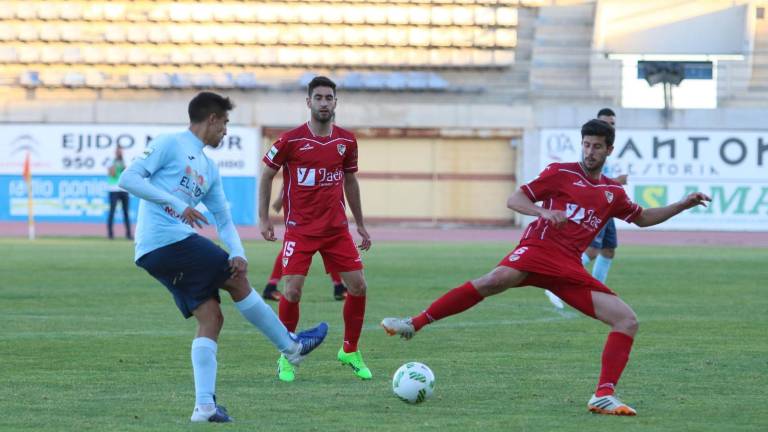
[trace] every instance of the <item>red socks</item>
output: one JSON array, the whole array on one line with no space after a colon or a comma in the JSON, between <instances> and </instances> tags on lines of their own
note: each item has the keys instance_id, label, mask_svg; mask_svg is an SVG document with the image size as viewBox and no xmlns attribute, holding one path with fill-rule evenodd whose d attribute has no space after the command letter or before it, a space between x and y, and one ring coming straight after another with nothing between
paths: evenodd
<instances>
[{"instance_id":1,"label":"red socks","mask_svg":"<svg viewBox=\"0 0 768 432\"><path fill-rule=\"evenodd\" d=\"M422 313L412 318L412 322L416 331L428 324L446 317L460 313L472 307L484 299L484 298L470 282L467 282L462 285L453 289L442 296L435 301Z\"/></svg>"},{"instance_id":2,"label":"red socks","mask_svg":"<svg viewBox=\"0 0 768 432\"><path fill-rule=\"evenodd\" d=\"M595 394L597 397L612 395L622 373L628 361L633 342L633 338L623 333L613 331L608 335L602 356L602 367L597 388Z\"/></svg>"},{"instance_id":3,"label":"red socks","mask_svg":"<svg viewBox=\"0 0 768 432\"><path fill-rule=\"evenodd\" d=\"M343 348L344 352L349 353L354 352L358 350L358 343L362 329L365 314L366 296L356 296L348 294L345 300L343 310L343 316L345 328L344 333L344 341Z\"/></svg>"},{"instance_id":4,"label":"red socks","mask_svg":"<svg viewBox=\"0 0 768 432\"><path fill-rule=\"evenodd\" d=\"M282 253L278 254L274 263L272 272L268 281L269 284L273 284L277 285L282 277Z\"/></svg>"},{"instance_id":5,"label":"red socks","mask_svg":"<svg viewBox=\"0 0 768 432\"><path fill-rule=\"evenodd\" d=\"M298 324L300 315L299 302L291 302L287 300L285 296L281 296L278 305L278 315L280 320L290 332L295 332Z\"/></svg>"}]
</instances>

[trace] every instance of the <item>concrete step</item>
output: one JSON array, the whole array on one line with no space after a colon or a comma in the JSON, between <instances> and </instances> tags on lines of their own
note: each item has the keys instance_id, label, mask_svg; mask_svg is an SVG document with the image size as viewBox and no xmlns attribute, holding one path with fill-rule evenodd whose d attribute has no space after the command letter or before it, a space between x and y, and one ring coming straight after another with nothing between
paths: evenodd
<instances>
[{"instance_id":1,"label":"concrete step","mask_svg":"<svg viewBox=\"0 0 768 432\"><path fill-rule=\"evenodd\" d=\"M534 42L534 46L553 47L591 47L592 41L592 34L573 35L565 33L555 34L537 36Z\"/></svg>"},{"instance_id":2,"label":"concrete step","mask_svg":"<svg viewBox=\"0 0 768 432\"><path fill-rule=\"evenodd\" d=\"M540 24L536 26L536 37L549 37L560 36L583 37L588 36L591 38L594 26L593 26L592 22L578 25L542 25Z\"/></svg>"},{"instance_id":3,"label":"concrete step","mask_svg":"<svg viewBox=\"0 0 768 432\"><path fill-rule=\"evenodd\" d=\"M538 11L538 19L561 22L567 22L590 21L594 19L594 4L584 4L582 5L556 6L541 7Z\"/></svg>"}]
</instances>

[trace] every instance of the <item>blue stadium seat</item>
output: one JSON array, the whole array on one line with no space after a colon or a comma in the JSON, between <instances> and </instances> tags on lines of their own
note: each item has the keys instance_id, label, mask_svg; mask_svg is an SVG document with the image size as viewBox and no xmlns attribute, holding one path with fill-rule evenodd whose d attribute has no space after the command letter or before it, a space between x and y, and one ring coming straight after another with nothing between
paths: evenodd
<instances>
[{"instance_id":1,"label":"blue stadium seat","mask_svg":"<svg viewBox=\"0 0 768 432\"><path fill-rule=\"evenodd\" d=\"M213 75L214 87L216 88L229 89L235 87L235 83L233 77L231 73L218 73Z\"/></svg>"},{"instance_id":2,"label":"blue stadium seat","mask_svg":"<svg viewBox=\"0 0 768 432\"><path fill-rule=\"evenodd\" d=\"M391 90L400 91L405 90L407 86L407 80L406 76L402 73L398 72L392 72L387 75L385 83L387 88Z\"/></svg>"},{"instance_id":3,"label":"blue stadium seat","mask_svg":"<svg viewBox=\"0 0 768 432\"><path fill-rule=\"evenodd\" d=\"M363 75L362 79L363 83L363 88L371 90L381 90L385 88L385 78L382 74L378 73L368 73Z\"/></svg>"},{"instance_id":4,"label":"blue stadium seat","mask_svg":"<svg viewBox=\"0 0 768 432\"><path fill-rule=\"evenodd\" d=\"M426 90L428 87L428 77L426 73L422 72L407 72L407 88L411 90Z\"/></svg>"},{"instance_id":5,"label":"blue stadium seat","mask_svg":"<svg viewBox=\"0 0 768 432\"><path fill-rule=\"evenodd\" d=\"M188 75L181 73L175 73L170 76L171 84L172 88L191 88L193 85Z\"/></svg>"},{"instance_id":6,"label":"blue stadium seat","mask_svg":"<svg viewBox=\"0 0 768 432\"><path fill-rule=\"evenodd\" d=\"M431 72L428 76L428 89L433 90L443 91L448 89L449 83L439 75L437 73Z\"/></svg>"},{"instance_id":7,"label":"blue stadium seat","mask_svg":"<svg viewBox=\"0 0 768 432\"><path fill-rule=\"evenodd\" d=\"M237 88L244 89L253 89L261 87L259 83L253 73L248 72L244 72L237 75L235 79L235 84Z\"/></svg>"},{"instance_id":8,"label":"blue stadium seat","mask_svg":"<svg viewBox=\"0 0 768 432\"><path fill-rule=\"evenodd\" d=\"M309 83L317 74L313 72L304 72L300 77L298 81L300 86L304 87L308 86Z\"/></svg>"},{"instance_id":9,"label":"blue stadium seat","mask_svg":"<svg viewBox=\"0 0 768 432\"><path fill-rule=\"evenodd\" d=\"M355 72L350 72L342 79L341 83L341 87L348 89L355 90L364 88L363 77L361 73Z\"/></svg>"},{"instance_id":10,"label":"blue stadium seat","mask_svg":"<svg viewBox=\"0 0 768 432\"><path fill-rule=\"evenodd\" d=\"M39 77L39 72L35 71L24 71L19 78L19 84L24 87L37 87L41 85L41 81Z\"/></svg>"}]
</instances>

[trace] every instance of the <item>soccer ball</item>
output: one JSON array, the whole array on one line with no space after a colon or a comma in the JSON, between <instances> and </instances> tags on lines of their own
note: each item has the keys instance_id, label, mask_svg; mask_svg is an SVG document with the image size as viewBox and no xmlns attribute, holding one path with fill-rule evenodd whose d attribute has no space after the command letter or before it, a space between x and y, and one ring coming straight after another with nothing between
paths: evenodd
<instances>
[{"instance_id":1,"label":"soccer ball","mask_svg":"<svg viewBox=\"0 0 768 432\"><path fill-rule=\"evenodd\" d=\"M394 374L392 385L394 394L400 399L407 403L416 404L420 403L431 397L434 389L435 379L433 372L424 364L417 362L408 362L400 367Z\"/></svg>"}]
</instances>

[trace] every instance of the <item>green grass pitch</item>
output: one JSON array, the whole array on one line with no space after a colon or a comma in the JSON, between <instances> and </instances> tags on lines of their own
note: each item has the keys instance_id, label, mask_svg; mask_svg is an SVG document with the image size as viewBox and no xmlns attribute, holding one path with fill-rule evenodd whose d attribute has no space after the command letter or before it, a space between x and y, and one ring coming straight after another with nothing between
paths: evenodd
<instances>
[{"instance_id":1,"label":"green grass pitch","mask_svg":"<svg viewBox=\"0 0 768 432\"><path fill-rule=\"evenodd\" d=\"M369 288L368 308L361 348L375 378L363 383L334 359L342 338L341 302L333 301L331 285L317 257L303 294L300 329L325 319L332 326L326 343L303 363L293 384L277 382L275 372L276 350L241 318L228 297L223 298L225 325L219 343L217 396L237 420L233 425L189 425L194 399L189 350L196 324L182 319L165 289L133 264L131 243L96 239L43 239L32 242L2 238L0 268L0 422L1 431L173 431L177 430L312 431L442 431L764 431L768 424L768 249L620 246L608 282L639 314L640 328L632 357L619 386L619 395L639 411L637 418L602 417L586 412L586 403L596 383L606 326L574 312L556 313L539 288L514 289L485 301L473 309L430 326L408 342L386 336L377 324L384 316L403 316L419 312L441 293L491 269L514 244L443 243L439 244L378 243L364 257ZM420 406L405 405L391 394L391 376L401 364L412 359L428 364L436 374L435 397ZM260 292L279 246L262 242L247 243L251 282Z\"/></svg>"}]
</instances>

